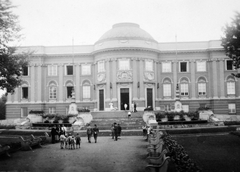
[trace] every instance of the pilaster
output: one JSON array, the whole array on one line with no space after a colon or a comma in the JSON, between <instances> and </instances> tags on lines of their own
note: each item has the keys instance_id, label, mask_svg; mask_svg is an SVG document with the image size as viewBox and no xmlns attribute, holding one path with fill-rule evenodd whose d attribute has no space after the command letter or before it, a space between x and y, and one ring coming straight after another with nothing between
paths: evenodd
<instances>
[{"instance_id":1,"label":"pilaster","mask_svg":"<svg viewBox=\"0 0 240 172\"><path fill-rule=\"evenodd\" d=\"M220 89L220 98L224 98L225 96L225 91L223 90L225 90L224 75L224 60L222 59L223 60L219 60L218 64L220 65L218 65L219 69L219 84L218 85Z\"/></svg>"},{"instance_id":2,"label":"pilaster","mask_svg":"<svg viewBox=\"0 0 240 172\"><path fill-rule=\"evenodd\" d=\"M79 91L80 87L80 68L79 64L75 64L74 67L75 65L75 72L76 70L75 75L75 81L76 81L75 85L76 85L74 89L75 89L76 102L79 102L80 100L80 89Z\"/></svg>"},{"instance_id":3,"label":"pilaster","mask_svg":"<svg viewBox=\"0 0 240 172\"><path fill-rule=\"evenodd\" d=\"M218 61L214 60L212 62L212 67L213 81L213 98L218 98L218 80L217 77L218 79L217 68L217 62Z\"/></svg>"},{"instance_id":4,"label":"pilaster","mask_svg":"<svg viewBox=\"0 0 240 172\"><path fill-rule=\"evenodd\" d=\"M138 82L137 84L138 80L137 82L138 74L137 63L137 59L135 58L132 59L133 69L133 83L132 88L133 86L132 90L133 88L133 101L137 100L138 98L137 92L138 88L137 89Z\"/></svg>"},{"instance_id":5,"label":"pilaster","mask_svg":"<svg viewBox=\"0 0 240 172\"><path fill-rule=\"evenodd\" d=\"M37 81L36 79L37 86L37 94L36 92L37 97L37 101L38 103L42 102L42 65L40 64L38 64L37 69Z\"/></svg>"},{"instance_id":6,"label":"pilaster","mask_svg":"<svg viewBox=\"0 0 240 172\"><path fill-rule=\"evenodd\" d=\"M31 70L30 75L30 81L31 85L30 90L30 102L35 102L35 89L36 91L35 84L35 65L31 65L30 68L31 68L30 72Z\"/></svg>"},{"instance_id":7,"label":"pilaster","mask_svg":"<svg viewBox=\"0 0 240 172\"><path fill-rule=\"evenodd\" d=\"M193 60L191 62L191 98L194 99L196 98L196 84L195 79L196 81L196 75L195 77L196 71L195 73L196 69L196 62L197 61Z\"/></svg>"},{"instance_id":8,"label":"pilaster","mask_svg":"<svg viewBox=\"0 0 240 172\"><path fill-rule=\"evenodd\" d=\"M174 94L172 94L173 98L172 96L173 100L176 96L176 86L178 82L177 81L177 72L178 68L177 64L178 66L178 61L173 61L173 69L172 67L173 71L173 85L172 90L173 88L172 92L173 91L172 93Z\"/></svg>"},{"instance_id":9,"label":"pilaster","mask_svg":"<svg viewBox=\"0 0 240 172\"><path fill-rule=\"evenodd\" d=\"M139 87L140 93L140 98L141 100L145 100L145 94L144 96L145 93L143 80L144 76L144 59L140 59L139 64L140 62L139 67L139 75L140 89Z\"/></svg>"},{"instance_id":10,"label":"pilaster","mask_svg":"<svg viewBox=\"0 0 240 172\"><path fill-rule=\"evenodd\" d=\"M59 94L58 98L59 96L59 102L63 102L63 97L64 91L63 90L64 82L63 84L64 74L64 64L62 64L58 65L59 72L58 70L59 74L59 81L58 96Z\"/></svg>"}]
</instances>

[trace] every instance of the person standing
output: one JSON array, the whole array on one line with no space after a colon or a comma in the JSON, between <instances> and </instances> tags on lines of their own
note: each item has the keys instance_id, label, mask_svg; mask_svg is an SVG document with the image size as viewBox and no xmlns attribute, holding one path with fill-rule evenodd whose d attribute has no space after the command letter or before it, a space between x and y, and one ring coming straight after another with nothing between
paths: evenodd
<instances>
[{"instance_id":1,"label":"person standing","mask_svg":"<svg viewBox=\"0 0 240 172\"><path fill-rule=\"evenodd\" d=\"M92 132L92 128L90 124L88 124L87 129L88 142L91 143Z\"/></svg>"},{"instance_id":2,"label":"person standing","mask_svg":"<svg viewBox=\"0 0 240 172\"><path fill-rule=\"evenodd\" d=\"M99 130L96 124L95 123L93 130L93 134L95 142L96 143L97 143L97 139L99 131Z\"/></svg>"},{"instance_id":3,"label":"person standing","mask_svg":"<svg viewBox=\"0 0 240 172\"><path fill-rule=\"evenodd\" d=\"M132 102L131 107L131 111L134 112L135 112L134 109L134 102Z\"/></svg>"},{"instance_id":4,"label":"person standing","mask_svg":"<svg viewBox=\"0 0 240 172\"><path fill-rule=\"evenodd\" d=\"M53 144L57 141L55 139L56 137L56 133L57 135L55 126L53 127L52 126L51 132L52 142Z\"/></svg>"},{"instance_id":5,"label":"person standing","mask_svg":"<svg viewBox=\"0 0 240 172\"><path fill-rule=\"evenodd\" d=\"M124 106L126 112L128 105L125 103Z\"/></svg>"},{"instance_id":6,"label":"person standing","mask_svg":"<svg viewBox=\"0 0 240 172\"><path fill-rule=\"evenodd\" d=\"M118 127L116 123L114 123L114 131L115 141L119 140L118 139Z\"/></svg>"},{"instance_id":7,"label":"person standing","mask_svg":"<svg viewBox=\"0 0 240 172\"><path fill-rule=\"evenodd\" d=\"M134 101L134 112L137 112L136 107L137 109L137 105Z\"/></svg>"},{"instance_id":8,"label":"person standing","mask_svg":"<svg viewBox=\"0 0 240 172\"><path fill-rule=\"evenodd\" d=\"M112 124L111 129L112 135L112 139L114 139L114 124Z\"/></svg>"},{"instance_id":9,"label":"person standing","mask_svg":"<svg viewBox=\"0 0 240 172\"><path fill-rule=\"evenodd\" d=\"M119 123L117 127L118 127L118 137L120 140L121 132L122 129Z\"/></svg>"}]
</instances>

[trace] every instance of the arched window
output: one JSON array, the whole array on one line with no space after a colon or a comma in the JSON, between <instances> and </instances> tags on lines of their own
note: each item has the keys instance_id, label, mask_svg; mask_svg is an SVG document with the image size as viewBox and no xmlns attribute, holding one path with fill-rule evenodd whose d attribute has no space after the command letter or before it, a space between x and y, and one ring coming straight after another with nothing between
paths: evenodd
<instances>
[{"instance_id":1,"label":"arched window","mask_svg":"<svg viewBox=\"0 0 240 172\"><path fill-rule=\"evenodd\" d=\"M50 82L49 87L49 99L56 99L57 97L57 84L54 82Z\"/></svg>"},{"instance_id":2,"label":"arched window","mask_svg":"<svg viewBox=\"0 0 240 172\"><path fill-rule=\"evenodd\" d=\"M88 81L84 81L86 82L83 82L83 88L82 86L83 90L83 99L87 100L91 98L91 90L90 83Z\"/></svg>"},{"instance_id":3,"label":"arched window","mask_svg":"<svg viewBox=\"0 0 240 172\"><path fill-rule=\"evenodd\" d=\"M20 86L22 86L22 90L20 91L22 91L21 98L24 99L28 99L29 97L29 84L26 82L22 82L24 83Z\"/></svg>"},{"instance_id":4,"label":"arched window","mask_svg":"<svg viewBox=\"0 0 240 172\"><path fill-rule=\"evenodd\" d=\"M166 78L168 79L164 79L163 84L163 97L166 98L170 98L172 94L171 92L172 88L172 84L170 79Z\"/></svg>"},{"instance_id":5,"label":"arched window","mask_svg":"<svg viewBox=\"0 0 240 172\"><path fill-rule=\"evenodd\" d=\"M205 78L202 77L198 79L198 96L201 97L205 97L207 93L206 92L206 82Z\"/></svg>"},{"instance_id":6,"label":"arched window","mask_svg":"<svg viewBox=\"0 0 240 172\"><path fill-rule=\"evenodd\" d=\"M181 78L180 85L180 95L184 97L185 95L186 97L189 96L189 80L187 78L183 78L182 80Z\"/></svg>"},{"instance_id":7,"label":"arched window","mask_svg":"<svg viewBox=\"0 0 240 172\"><path fill-rule=\"evenodd\" d=\"M235 95L235 79L234 78L230 76L230 77L227 78L227 95Z\"/></svg>"},{"instance_id":8,"label":"arched window","mask_svg":"<svg viewBox=\"0 0 240 172\"><path fill-rule=\"evenodd\" d=\"M72 81L68 81L67 83L66 81L66 98L69 99L72 97L72 92L74 88L73 85Z\"/></svg>"}]
</instances>

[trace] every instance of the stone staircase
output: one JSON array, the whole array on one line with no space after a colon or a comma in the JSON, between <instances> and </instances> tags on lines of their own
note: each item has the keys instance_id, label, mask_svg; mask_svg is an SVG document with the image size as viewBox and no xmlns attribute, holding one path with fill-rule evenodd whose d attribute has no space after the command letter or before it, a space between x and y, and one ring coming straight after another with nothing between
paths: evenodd
<instances>
[{"instance_id":1,"label":"stone staircase","mask_svg":"<svg viewBox=\"0 0 240 172\"><path fill-rule=\"evenodd\" d=\"M144 123L142 116L143 116L143 112L139 112L133 113L131 114L131 118L128 118L128 116L127 112L123 111L112 111L108 112L92 112L93 119L91 123L92 125L96 124L100 130L111 130L111 128L112 124L116 122L116 123L121 125L123 131L124 130L141 130Z\"/></svg>"}]
</instances>

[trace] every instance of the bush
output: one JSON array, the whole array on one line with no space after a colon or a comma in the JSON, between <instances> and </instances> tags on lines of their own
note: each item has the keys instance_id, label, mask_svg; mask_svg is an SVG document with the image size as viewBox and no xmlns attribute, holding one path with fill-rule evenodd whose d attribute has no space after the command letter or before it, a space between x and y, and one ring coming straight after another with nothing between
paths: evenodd
<instances>
[{"instance_id":1,"label":"bush","mask_svg":"<svg viewBox=\"0 0 240 172\"><path fill-rule=\"evenodd\" d=\"M165 118L165 112L157 112L156 114L155 112L156 118L156 120L159 121L164 118Z\"/></svg>"},{"instance_id":2,"label":"bush","mask_svg":"<svg viewBox=\"0 0 240 172\"><path fill-rule=\"evenodd\" d=\"M34 114L43 115L44 113L44 111L40 110L32 110L28 113L30 114Z\"/></svg>"},{"instance_id":3,"label":"bush","mask_svg":"<svg viewBox=\"0 0 240 172\"><path fill-rule=\"evenodd\" d=\"M175 113L173 112L168 112L166 113L168 120L169 121L173 121L174 119Z\"/></svg>"},{"instance_id":4,"label":"bush","mask_svg":"<svg viewBox=\"0 0 240 172\"><path fill-rule=\"evenodd\" d=\"M90 110L86 108L82 108L84 109L77 109L79 113L80 112L90 112Z\"/></svg>"}]
</instances>

